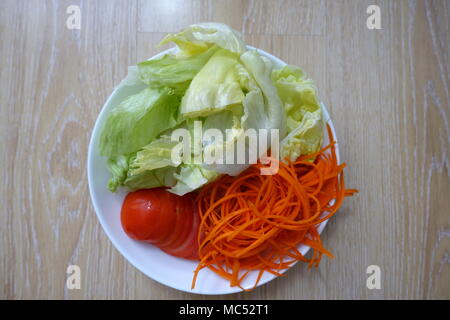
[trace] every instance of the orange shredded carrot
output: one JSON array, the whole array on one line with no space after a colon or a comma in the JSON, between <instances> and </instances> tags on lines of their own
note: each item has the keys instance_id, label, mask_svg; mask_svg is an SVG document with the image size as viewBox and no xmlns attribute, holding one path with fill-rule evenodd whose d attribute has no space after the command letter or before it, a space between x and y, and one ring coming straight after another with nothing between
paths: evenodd
<instances>
[{"instance_id":1,"label":"orange shredded carrot","mask_svg":"<svg viewBox=\"0 0 450 320\"><path fill-rule=\"evenodd\" d=\"M279 161L279 172L274 175L260 175L260 169L264 166L260 163L253 165L236 177L224 176L202 188L195 201L201 218L198 237L200 261L194 273L192 288L194 288L200 270L208 268L230 282L230 286L238 286L243 289L241 283L252 270L257 270L258 274L253 288L256 287L265 271L278 276L296 261L307 262L309 267L317 267L323 255L333 258L332 254L324 247L317 229L320 223L332 217L342 205L344 197L350 196L359 191L345 188L343 171L346 164L338 164L335 150L336 144L331 129L327 124L327 129L330 143L316 153L301 156L295 161ZM311 248L312 256L306 259L297 247L303 244Z\"/></svg>"}]
</instances>

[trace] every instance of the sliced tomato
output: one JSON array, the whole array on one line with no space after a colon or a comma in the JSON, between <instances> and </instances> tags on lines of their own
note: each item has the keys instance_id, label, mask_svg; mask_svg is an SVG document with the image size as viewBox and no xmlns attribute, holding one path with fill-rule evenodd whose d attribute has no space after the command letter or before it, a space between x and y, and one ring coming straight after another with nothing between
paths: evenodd
<instances>
[{"instance_id":1,"label":"sliced tomato","mask_svg":"<svg viewBox=\"0 0 450 320\"><path fill-rule=\"evenodd\" d=\"M127 234L132 238L150 243L159 247L166 253L179 257L190 259L198 259L198 249L197 238L199 223L200 219L195 209L194 199L192 195L179 196L171 193L164 189L160 188L146 189L129 193L126 197L122 206L121 217L122 226Z\"/></svg>"},{"instance_id":2,"label":"sliced tomato","mask_svg":"<svg viewBox=\"0 0 450 320\"><path fill-rule=\"evenodd\" d=\"M163 251L171 255L183 258L187 258L198 259L198 241L197 243L199 225L200 219L198 213L195 211L193 215L193 219L192 228L189 234L184 243L177 247L170 249L163 249Z\"/></svg>"},{"instance_id":3,"label":"sliced tomato","mask_svg":"<svg viewBox=\"0 0 450 320\"><path fill-rule=\"evenodd\" d=\"M186 195L179 198L178 201L176 211L177 218L175 221L171 235L166 241L158 245L162 249L173 249L178 247L183 244L188 236L192 229L194 207L194 203L192 195Z\"/></svg>"},{"instance_id":4,"label":"sliced tomato","mask_svg":"<svg viewBox=\"0 0 450 320\"><path fill-rule=\"evenodd\" d=\"M174 225L177 219L177 213L178 209L177 202L177 195L170 193L163 189L154 189L157 190L154 195L156 197L155 202L159 203L159 212L156 218L154 232L152 232L146 242L159 246L163 242L172 235Z\"/></svg>"},{"instance_id":5,"label":"sliced tomato","mask_svg":"<svg viewBox=\"0 0 450 320\"><path fill-rule=\"evenodd\" d=\"M121 211L121 221L124 231L132 238L138 240L143 240L148 239L151 234L154 230L154 223L153 210L154 206L144 190L140 190L128 194L124 200Z\"/></svg>"},{"instance_id":6,"label":"sliced tomato","mask_svg":"<svg viewBox=\"0 0 450 320\"><path fill-rule=\"evenodd\" d=\"M166 190L158 188L159 189L144 189L129 193L126 197L122 206L121 215L121 219L122 225L126 233L132 238L138 240L155 241L159 241L170 233L172 223L175 217L174 213L175 209L174 203L170 199Z\"/></svg>"}]
</instances>

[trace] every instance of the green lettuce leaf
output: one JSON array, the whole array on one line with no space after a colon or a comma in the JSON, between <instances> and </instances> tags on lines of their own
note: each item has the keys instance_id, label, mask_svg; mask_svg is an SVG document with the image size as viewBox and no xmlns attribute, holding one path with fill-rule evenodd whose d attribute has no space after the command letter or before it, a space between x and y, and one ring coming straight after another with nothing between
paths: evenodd
<instances>
[{"instance_id":1,"label":"green lettuce leaf","mask_svg":"<svg viewBox=\"0 0 450 320\"><path fill-rule=\"evenodd\" d=\"M181 102L180 113L185 117L190 117L207 116L232 106L241 104L244 97L244 94L240 86L237 69L236 67L239 63L238 56L226 50L218 50L210 59L197 75L193 79Z\"/></svg>"},{"instance_id":2,"label":"green lettuce leaf","mask_svg":"<svg viewBox=\"0 0 450 320\"><path fill-rule=\"evenodd\" d=\"M249 163L235 164L226 164L227 152L235 149L236 143L241 140L247 145L245 159L256 159L267 150L252 150L248 148L248 143L245 139L245 130L250 129L280 129L280 136L284 137L285 111L271 78L272 70L272 63L254 51L248 51L240 56L226 50L220 50L213 55L205 66L194 78L181 103L180 112L184 117L192 118L205 117L204 129L215 128L221 131L225 139L220 141L203 141L204 153L216 155L213 163L204 164L204 168L226 174L236 175L249 166ZM270 140L270 134L266 137ZM267 146L271 145L267 142Z\"/></svg>"},{"instance_id":3,"label":"green lettuce leaf","mask_svg":"<svg viewBox=\"0 0 450 320\"><path fill-rule=\"evenodd\" d=\"M234 72L244 96L241 103L238 108L231 109L234 115L233 120L227 129L231 129L231 134L225 135L226 139L223 144L216 143L208 146L204 151L209 151L208 149L215 148L214 153L222 155L222 161L204 166L207 168L225 174L236 175L246 169L250 164L249 160L255 161L267 151L256 148L251 148L246 133L249 129L253 129L256 134L256 143L260 146L262 141L258 141L264 136L258 136L258 130L261 129L267 130L267 135L265 143L266 147L270 147L271 138L270 133L270 129L279 129L279 133L280 137L284 137L285 116L282 103L278 96L277 91L271 79L272 67L272 63L263 57L256 51L247 51L240 56L240 63L236 64ZM244 163L239 163L235 152L233 156L228 150L237 150L237 146L242 142L246 146ZM234 157L234 164L227 164L225 160Z\"/></svg>"},{"instance_id":4,"label":"green lettuce leaf","mask_svg":"<svg viewBox=\"0 0 450 320\"><path fill-rule=\"evenodd\" d=\"M159 89L146 88L137 94L130 96L112 110L106 121L101 134L99 147L101 156L114 157L135 152L156 138L158 134L164 130L175 126L178 122L178 111L180 100L169 88Z\"/></svg>"},{"instance_id":5,"label":"green lettuce leaf","mask_svg":"<svg viewBox=\"0 0 450 320\"><path fill-rule=\"evenodd\" d=\"M164 136L160 138L153 141L149 144L145 146L140 150L136 154L135 158L131 161L130 166L130 170L129 175L137 175L142 173L148 170L148 171L169 166L173 167L177 167L181 163L174 163L172 159L172 149L177 146L180 142L172 141L169 136Z\"/></svg>"},{"instance_id":6,"label":"green lettuce leaf","mask_svg":"<svg viewBox=\"0 0 450 320\"><path fill-rule=\"evenodd\" d=\"M124 86L142 87L143 90L146 86L145 84L140 78L139 70L137 66L129 66L127 76L120 82L119 87Z\"/></svg>"},{"instance_id":7,"label":"green lettuce leaf","mask_svg":"<svg viewBox=\"0 0 450 320\"><path fill-rule=\"evenodd\" d=\"M160 46L170 42L174 42L178 46L179 50L178 56L191 56L203 52L213 45L217 45L219 47L234 53L241 54L246 50L246 46L242 39L240 34L235 30L224 24L220 23L200 23L191 25L176 34L169 34L161 41Z\"/></svg>"},{"instance_id":8,"label":"green lettuce leaf","mask_svg":"<svg viewBox=\"0 0 450 320\"><path fill-rule=\"evenodd\" d=\"M152 188L166 186L174 186L176 182L174 175L177 171L177 167L167 166L149 170L135 170L131 168L135 163L136 153L132 154L119 156L108 159L107 166L111 174L111 177L108 182L108 189L112 192L116 192L120 186L124 186L127 190L132 191L140 189Z\"/></svg>"},{"instance_id":9,"label":"green lettuce leaf","mask_svg":"<svg viewBox=\"0 0 450 320\"><path fill-rule=\"evenodd\" d=\"M322 144L323 132L323 128L322 113L320 109L313 112L306 111L299 125L286 136L280 143L280 158L285 159L287 158L293 161L301 155L311 154L319 150Z\"/></svg>"},{"instance_id":10,"label":"green lettuce leaf","mask_svg":"<svg viewBox=\"0 0 450 320\"><path fill-rule=\"evenodd\" d=\"M205 51L193 56L185 57L178 57L174 54L166 54L159 58L149 60L141 62L138 65L139 79L152 87L169 87L177 89L183 95L194 76L201 70L209 59L219 48L216 46L212 46Z\"/></svg>"},{"instance_id":11,"label":"green lettuce leaf","mask_svg":"<svg viewBox=\"0 0 450 320\"><path fill-rule=\"evenodd\" d=\"M241 55L241 59L244 65L254 78L262 93L265 101L264 110L267 117L264 121L268 123L259 126L259 128L274 129L280 129L279 134L280 138L285 137L285 123L286 119L281 100L271 78L273 66L271 61L260 55L254 50L250 50ZM256 99L260 101L260 98L255 95L250 99L252 100ZM255 115L249 114L253 117ZM264 120L261 118L260 122Z\"/></svg>"},{"instance_id":12,"label":"green lettuce leaf","mask_svg":"<svg viewBox=\"0 0 450 320\"><path fill-rule=\"evenodd\" d=\"M112 157L107 160L107 167L111 175L111 176L108 182L108 189L113 192L117 190L119 186L123 185L126 178L129 167L129 161L130 155L121 155Z\"/></svg>"},{"instance_id":13,"label":"green lettuce leaf","mask_svg":"<svg viewBox=\"0 0 450 320\"><path fill-rule=\"evenodd\" d=\"M187 193L197 189L206 184L216 179L220 175L216 172L203 168L199 165L188 164L184 164L180 166L180 172L174 174L174 178L176 179L176 183L169 191L178 195L183 195Z\"/></svg>"},{"instance_id":14,"label":"green lettuce leaf","mask_svg":"<svg viewBox=\"0 0 450 320\"><path fill-rule=\"evenodd\" d=\"M272 73L272 78L274 82L285 109L287 117L287 129L288 135L280 142L280 155L282 159L287 158L294 160L301 155L313 153L319 150L322 144L323 132L323 117L321 108L317 98L316 89L312 80L308 79L304 72L297 67L288 65Z\"/></svg>"},{"instance_id":15,"label":"green lettuce leaf","mask_svg":"<svg viewBox=\"0 0 450 320\"><path fill-rule=\"evenodd\" d=\"M167 186L171 186L175 185L176 181L174 175L176 172L177 168L168 166L170 167L165 167L156 169L149 171L144 171L139 174L130 174L130 170L125 180L124 185L128 190L132 191L142 189L147 189L151 188Z\"/></svg>"}]
</instances>

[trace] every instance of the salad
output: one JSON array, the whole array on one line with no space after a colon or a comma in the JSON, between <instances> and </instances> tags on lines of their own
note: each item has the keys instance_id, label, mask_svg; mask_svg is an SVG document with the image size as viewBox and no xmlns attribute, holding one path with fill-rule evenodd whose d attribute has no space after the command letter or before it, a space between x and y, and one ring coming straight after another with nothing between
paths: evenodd
<instances>
[{"instance_id":1,"label":"salad","mask_svg":"<svg viewBox=\"0 0 450 320\"><path fill-rule=\"evenodd\" d=\"M278 274L298 260L317 266L323 254L333 257L322 245L316 226L330 217L338 210L344 197L357 192L352 189L345 189L343 171L345 164L337 164L334 138L330 129L326 127L314 84L300 68L290 65L275 69L271 60L246 46L238 32L221 23L201 23L192 25L175 34L168 34L159 44L175 43L176 49L158 58L141 62L131 67L121 85L129 85L139 89L137 93L129 96L111 110L101 131L99 151L106 159L110 177L107 187L112 193L122 188L129 191L122 205L121 220L124 230L131 238L149 243L174 256L199 261L192 285L201 269L208 268L229 281L231 286L238 286L251 270L259 271L255 287L264 272ZM307 259L296 249L301 243L313 248L313 256ZM322 146L325 131L328 135L329 145Z\"/></svg>"}]
</instances>

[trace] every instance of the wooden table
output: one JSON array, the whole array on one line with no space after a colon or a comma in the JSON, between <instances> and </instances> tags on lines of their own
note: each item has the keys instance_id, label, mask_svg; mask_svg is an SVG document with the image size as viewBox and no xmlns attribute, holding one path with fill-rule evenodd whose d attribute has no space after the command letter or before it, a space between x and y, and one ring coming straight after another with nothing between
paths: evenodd
<instances>
[{"instance_id":1,"label":"wooden table","mask_svg":"<svg viewBox=\"0 0 450 320\"><path fill-rule=\"evenodd\" d=\"M154 47L166 32L174 32L193 22L208 21L224 22L241 31L248 44L265 50L292 64L302 67L316 82L321 100L328 106L336 127L343 159L347 164L347 186L360 189L359 195L347 200L341 210L329 223L323 235L324 243L337 257L333 260L325 259L318 269L309 270L299 263L284 276L251 292L214 298L329 299L373 299L450 298L450 181L449 177L450 123L450 1L289 1L124 0L48 1L2 0L0 14L0 55L2 62L0 81L0 126L1 202L0 231L0 298L86 299L121 298L183 299L209 298L181 292L166 287L148 278L128 263L113 246L100 226L90 201L86 170L87 148L92 128L103 103L127 72L127 67L162 50ZM67 265L79 265L81 272L81 289L70 290L66 287ZM381 29L368 29L366 8L373 3L380 8ZM378 265L381 273L381 289L367 289L369 265ZM81 16L80 29L68 29L73 12L69 5L78 5Z\"/></svg>"}]
</instances>

